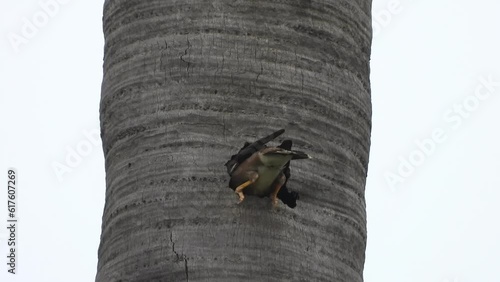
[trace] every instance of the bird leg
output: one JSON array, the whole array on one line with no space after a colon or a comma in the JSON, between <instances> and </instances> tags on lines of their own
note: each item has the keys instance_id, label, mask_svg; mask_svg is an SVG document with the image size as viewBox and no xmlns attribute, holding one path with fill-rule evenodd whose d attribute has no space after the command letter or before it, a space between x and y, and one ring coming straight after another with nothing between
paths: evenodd
<instances>
[{"instance_id":1,"label":"bird leg","mask_svg":"<svg viewBox=\"0 0 500 282\"><path fill-rule=\"evenodd\" d=\"M280 174L282 175L280 176L277 184L276 184L274 192L271 194L271 198L273 207L276 207L278 203L278 201L277 196L281 188L286 181L286 178L284 174Z\"/></svg>"},{"instance_id":2,"label":"bird leg","mask_svg":"<svg viewBox=\"0 0 500 282\"><path fill-rule=\"evenodd\" d=\"M245 198L243 192L241 191L247 187L252 184L257 180L258 176L258 174L256 173L252 173L250 180L247 181L237 187L236 186L235 192L239 197L239 203L241 203L244 199Z\"/></svg>"}]
</instances>

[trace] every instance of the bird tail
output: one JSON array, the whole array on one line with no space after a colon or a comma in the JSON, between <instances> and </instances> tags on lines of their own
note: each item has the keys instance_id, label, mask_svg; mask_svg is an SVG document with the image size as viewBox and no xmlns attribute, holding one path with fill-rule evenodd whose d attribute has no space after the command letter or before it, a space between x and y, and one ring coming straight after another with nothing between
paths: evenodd
<instances>
[{"instance_id":1,"label":"bird tail","mask_svg":"<svg viewBox=\"0 0 500 282\"><path fill-rule=\"evenodd\" d=\"M290 150L284 149L280 146L279 148L282 148L282 150L278 150L271 152L267 153L273 155L290 155L292 156L292 160L299 159L310 159L311 157L307 154L301 151L294 150Z\"/></svg>"},{"instance_id":2,"label":"bird tail","mask_svg":"<svg viewBox=\"0 0 500 282\"><path fill-rule=\"evenodd\" d=\"M292 140L286 139L288 140L285 140L277 147L283 149L290 152L284 152L282 153L291 154L292 156L292 160L297 159L307 159L311 158L309 155L301 151L292 150Z\"/></svg>"},{"instance_id":3,"label":"bird tail","mask_svg":"<svg viewBox=\"0 0 500 282\"><path fill-rule=\"evenodd\" d=\"M301 151L297 151L293 150L291 151L292 153L292 160L299 159L311 159L311 157L307 154Z\"/></svg>"}]
</instances>

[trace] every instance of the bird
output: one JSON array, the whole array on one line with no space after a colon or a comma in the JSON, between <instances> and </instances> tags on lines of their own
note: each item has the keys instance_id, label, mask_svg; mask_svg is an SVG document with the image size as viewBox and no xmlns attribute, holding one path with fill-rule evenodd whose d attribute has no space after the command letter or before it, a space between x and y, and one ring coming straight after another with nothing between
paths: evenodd
<instances>
[{"instance_id":1,"label":"bird","mask_svg":"<svg viewBox=\"0 0 500 282\"><path fill-rule=\"evenodd\" d=\"M284 133L285 129L281 129L252 143L245 142L243 146L237 154L231 156L230 160L225 163L227 171L230 176L237 166L256 152L262 149L267 147L266 144L267 143ZM289 191L286 184L291 175L289 165L289 161L285 166L283 170L286 179L285 182L281 188L278 193L278 198L285 204L291 208L295 208L297 204L296 203L299 198L299 193L295 191ZM292 140L285 140L279 147L289 150L291 150L292 144Z\"/></svg>"},{"instance_id":2,"label":"bird","mask_svg":"<svg viewBox=\"0 0 500 282\"><path fill-rule=\"evenodd\" d=\"M273 206L277 206L277 200L278 198L290 207L295 208L298 197L298 193L293 191L289 192L286 186L287 181L290 177L290 170L289 165L291 160L302 159L311 159L309 155L301 151L291 150L292 144L292 140L284 140L279 147L267 147L267 143L283 133L285 129L281 129L273 133L252 143L245 142L243 148L235 155L231 156L231 158L225 165L230 176L229 187L234 190L239 197L239 203L243 202L245 195L253 195L261 197L270 196L272 201Z\"/></svg>"}]
</instances>

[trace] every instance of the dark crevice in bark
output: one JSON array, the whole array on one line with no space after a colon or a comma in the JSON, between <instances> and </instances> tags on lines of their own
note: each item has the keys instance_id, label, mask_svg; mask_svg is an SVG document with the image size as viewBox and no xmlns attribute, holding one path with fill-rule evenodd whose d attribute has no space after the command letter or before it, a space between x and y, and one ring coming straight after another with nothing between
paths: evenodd
<instances>
[{"instance_id":1,"label":"dark crevice in bark","mask_svg":"<svg viewBox=\"0 0 500 282\"><path fill-rule=\"evenodd\" d=\"M187 282L189 281L188 268L188 261L187 256L183 254L179 254L175 249L175 244L173 240L173 232L170 232L170 241L172 245L172 252L174 253L176 257L176 261L179 262L183 261L185 270L186 280Z\"/></svg>"},{"instance_id":2,"label":"dark crevice in bark","mask_svg":"<svg viewBox=\"0 0 500 282\"><path fill-rule=\"evenodd\" d=\"M180 59L182 62L187 64L186 69L187 76L189 77L189 73L190 67L192 63L193 62L187 61L183 57L188 55L188 52L191 47L191 45L189 39L185 39L187 40L187 47L184 51L184 54L180 56Z\"/></svg>"},{"instance_id":3,"label":"dark crevice in bark","mask_svg":"<svg viewBox=\"0 0 500 282\"><path fill-rule=\"evenodd\" d=\"M184 258L185 266L186 280L187 282L189 281L188 268L188 263L187 258Z\"/></svg>"}]
</instances>

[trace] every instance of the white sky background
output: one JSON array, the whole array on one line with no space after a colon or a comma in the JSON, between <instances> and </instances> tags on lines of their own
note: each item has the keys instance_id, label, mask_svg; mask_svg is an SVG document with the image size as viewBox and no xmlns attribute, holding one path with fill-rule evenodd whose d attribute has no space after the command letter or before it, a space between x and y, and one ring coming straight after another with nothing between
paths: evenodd
<instances>
[{"instance_id":1,"label":"white sky background","mask_svg":"<svg viewBox=\"0 0 500 282\"><path fill-rule=\"evenodd\" d=\"M375 0L373 4L375 37L372 52L373 133L367 190L368 228L368 244L365 271L365 282L498 282L500 261L499 188L500 135L498 129L500 97L500 3L496 0L456 1ZM0 176L3 180L0 196L0 281L93 281L95 277L104 195L104 164L100 140L97 144L91 135L99 128L98 113L102 75L103 39L101 24L102 1L59 0L58 10L48 15L46 24L37 27L16 52L9 40L10 33L20 34L27 18L31 22L44 11L37 0L12 1L0 0ZM18 169L18 275L7 274L6 176L9 166ZM53 162L74 166L59 180L53 169ZM80 159L65 160L71 150L81 150ZM393 180L392 185L386 179L389 174ZM483 80L493 82L485 86ZM424 149L416 143L426 144Z\"/></svg>"}]
</instances>

